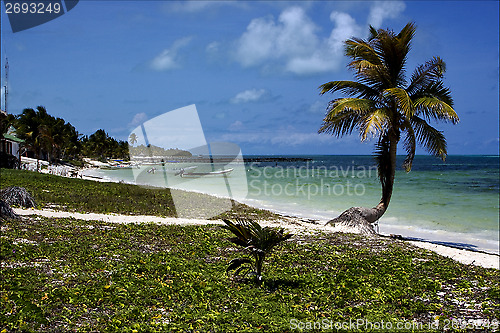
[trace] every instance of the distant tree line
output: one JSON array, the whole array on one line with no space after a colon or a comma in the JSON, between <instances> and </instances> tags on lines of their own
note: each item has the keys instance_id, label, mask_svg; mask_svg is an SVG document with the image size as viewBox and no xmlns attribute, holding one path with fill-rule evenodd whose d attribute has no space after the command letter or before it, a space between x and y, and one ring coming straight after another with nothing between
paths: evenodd
<instances>
[{"instance_id":1,"label":"distant tree line","mask_svg":"<svg viewBox=\"0 0 500 333\"><path fill-rule=\"evenodd\" d=\"M16 130L17 137L25 141L21 146L23 156L33 157L51 162L79 160L83 157L89 157L104 160L109 158L122 159L129 159L128 145L127 141L119 141L111 137L102 129L97 130L94 134L88 136L80 134L73 125L61 118L50 116L44 106L40 106L35 109L29 108L25 108L21 114L17 116L10 115L2 116L0 126L2 135L7 132L8 128L12 125Z\"/></svg>"},{"instance_id":2,"label":"distant tree line","mask_svg":"<svg viewBox=\"0 0 500 333\"><path fill-rule=\"evenodd\" d=\"M148 156L157 156L180 157L188 157L186 158L192 157L192 154L188 151L183 150L175 148L167 149L160 147L152 145L146 146L142 144L136 147L129 147L130 153L131 155L136 157L141 156L147 157Z\"/></svg>"},{"instance_id":3,"label":"distant tree line","mask_svg":"<svg viewBox=\"0 0 500 333\"><path fill-rule=\"evenodd\" d=\"M84 136L80 139L82 146L81 153L83 156L103 159L104 158L124 159L127 160L129 159L129 146L127 141L118 141L107 134L103 129L99 129L93 134L89 136Z\"/></svg>"}]
</instances>

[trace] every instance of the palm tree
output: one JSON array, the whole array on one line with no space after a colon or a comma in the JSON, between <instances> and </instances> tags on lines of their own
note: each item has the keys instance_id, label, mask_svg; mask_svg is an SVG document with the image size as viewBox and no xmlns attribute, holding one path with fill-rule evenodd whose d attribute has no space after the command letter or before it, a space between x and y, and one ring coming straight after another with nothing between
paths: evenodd
<instances>
[{"instance_id":1,"label":"palm tree","mask_svg":"<svg viewBox=\"0 0 500 333\"><path fill-rule=\"evenodd\" d=\"M79 134L73 125L68 122L64 122L64 121L58 123L61 125L60 133L62 133L56 137L59 143L59 153L63 159L67 159L71 157L74 158L78 153L80 149Z\"/></svg>"},{"instance_id":2,"label":"palm tree","mask_svg":"<svg viewBox=\"0 0 500 333\"><path fill-rule=\"evenodd\" d=\"M409 23L397 34L391 30L370 28L370 34L367 40L353 38L345 41L345 55L352 60L347 66L355 72L356 81L331 81L320 86L321 94L340 91L348 96L330 101L325 118L319 132L332 134L338 137L352 133L354 129L358 130L363 141L372 136L378 138L374 153L378 168L378 173L382 188L382 198L375 208L352 208L330 222L344 222L356 215L369 224L378 220L387 210L392 194L395 175L397 146L402 136L406 155L403 166L408 173L411 169L417 142L431 154L445 160L448 151L444 134L430 125L428 121L440 121L457 123L459 118L453 108L453 102L449 88L445 87L442 81L446 66L442 59L435 57L416 68L408 81L406 77L406 66L407 58L416 29L414 23Z\"/></svg>"},{"instance_id":3,"label":"palm tree","mask_svg":"<svg viewBox=\"0 0 500 333\"><path fill-rule=\"evenodd\" d=\"M130 146L131 145L133 146L136 142L137 144L137 135L135 133L131 133L129 137Z\"/></svg>"},{"instance_id":4,"label":"palm tree","mask_svg":"<svg viewBox=\"0 0 500 333\"><path fill-rule=\"evenodd\" d=\"M15 117L14 115L5 113L3 111L1 112L0 113L0 136L3 136L3 134L7 133L9 127L15 123Z\"/></svg>"},{"instance_id":5,"label":"palm tree","mask_svg":"<svg viewBox=\"0 0 500 333\"><path fill-rule=\"evenodd\" d=\"M22 113L17 117L18 132L23 140L25 140L24 145L25 148L33 152L37 160L41 158L51 140L47 126L49 116L44 106L38 106L36 110L29 108L24 109Z\"/></svg>"},{"instance_id":6,"label":"palm tree","mask_svg":"<svg viewBox=\"0 0 500 333\"><path fill-rule=\"evenodd\" d=\"M32 151L37 159L46 156L48 161L55 160L62 158L66 158L70 155L76 155L79 148L79 144L78 139L79 135L75 128L70 123L66 122L61 118L56 118L48 114L44 106L40 106L35 109L30 108L26 108L17 118L16 124L18 133L25 141L24 145L26 149Z\"/></svg>"},{"instance_id":7,"label":"palm tree","mask_svg":"<svg viewBox=\"0 0 500 333\"><path fill-rule=\"evenodd\" d=\"M238 258L231 260L227 268L226 272L236 270L234 274L236 276L244 272L255 277L255 280L259 285L262 281L262 271L265 258L272 250L275 247L293 236L291 233L287 232L283 228L261 227L260 224L252 220L238 219L236 223L224 219L225 225L221 227L230 231L235 237L227 239L237 245L242 247L250 253L251 257Z\"/></svg>"}]
</instances>

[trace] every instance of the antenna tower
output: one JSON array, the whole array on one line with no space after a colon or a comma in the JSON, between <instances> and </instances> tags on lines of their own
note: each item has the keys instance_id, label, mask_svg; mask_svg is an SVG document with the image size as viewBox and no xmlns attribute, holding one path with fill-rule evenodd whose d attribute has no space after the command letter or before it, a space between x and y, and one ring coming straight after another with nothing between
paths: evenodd
<instances>
[{"instance_id":1,"label":"antenna tower","mask_svg":"<svg viewBox=\"0 0 500 333\"><path fill-rule=\"evenodd\" d=\"M4 95L4 104L5 112L8 113L7 101L8 89L8 79L9 69L8 58L6 58L5 69L5 76Z\"/></svg>"}]
</instances>

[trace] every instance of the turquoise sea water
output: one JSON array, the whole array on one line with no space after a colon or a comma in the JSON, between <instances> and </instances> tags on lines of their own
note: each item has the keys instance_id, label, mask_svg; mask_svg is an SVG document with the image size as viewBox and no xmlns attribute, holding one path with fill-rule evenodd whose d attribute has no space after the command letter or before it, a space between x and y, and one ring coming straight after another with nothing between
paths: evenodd
<instances>
[{"instance_id":1,"label":"turquoise sea water","mask_svg":"<svg viewBox=\"0 0 500 333\"><path fill-rule=\"evenodd\" d=\"M246 156L244 161L211 165L198 165L197 172L233 168L233 172L227 177L209 177L188 181L177 176L172 171L167 175L161 172L163 166L156 166L157 172L146 173L152 166L145 166L137 170L99 170L98 174L103 177L129 182L182 188L222 196L231 196L238 200L252 205L286 214L310 218L324 222L336 216L351 206L375 206L380 199L381 189L373 158L369 156ZM408 237L418 238L485 251L498 253L499 233L499 156L449 156L445 162L430 156L416 156L411 173L398 169L392 199L388 210L379 223L380 232L401 234ZM164 169L173 170L193 165L189 163L166 163ZM402 156L397 165L402 164Z\"/></svg>"}]
</instances>

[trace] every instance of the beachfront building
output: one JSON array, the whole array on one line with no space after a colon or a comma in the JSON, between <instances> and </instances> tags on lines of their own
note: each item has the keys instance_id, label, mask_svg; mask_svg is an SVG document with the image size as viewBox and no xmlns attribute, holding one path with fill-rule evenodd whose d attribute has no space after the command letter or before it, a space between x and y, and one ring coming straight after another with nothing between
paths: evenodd
<instances>
[{"instance_id":1,"label":"beachfront building","mask_svg":"<svg viewBox=\"0 0 500 333\"><path fill-rule=\"evenodd\" d=\"M0 152L4 152L10 155L14 156L20 160L21 155L21 151L20 144L24 142L24 140L18 138L16 134L16 129L12 126L10 126L5 134L0 139Z\"/></svg>"},{"instance_id":2,"label":"beachfront building","mask_svg":"<svg viewBox=\"0 0 500 333\"><path fill-rule=\"evenodd\" d=\"M11 125L7 129L5 133L0 133L0 153L2 156L2 162L7 162L3 160L10 159L9 157L16 157L18 161L20 161L21 149L21 144L25 141L17 137L16 129ZM2 120L7 118L7 113L1 109L0 114Z\"/></svg>"}]
</instances>

